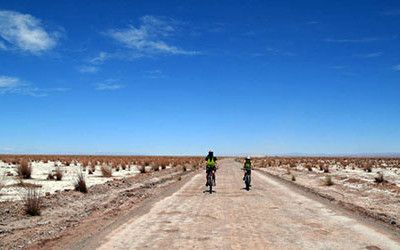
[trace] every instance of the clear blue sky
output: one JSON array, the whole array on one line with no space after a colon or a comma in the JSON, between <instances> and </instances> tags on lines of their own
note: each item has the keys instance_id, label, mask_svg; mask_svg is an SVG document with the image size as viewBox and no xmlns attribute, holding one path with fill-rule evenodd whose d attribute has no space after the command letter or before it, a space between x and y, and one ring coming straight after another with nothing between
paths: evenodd
<instances>
[{"instance_id":1,"label":"clear blue sky","mask_svg":"<svg viewBox=\"0 0 400 250\"><path fill-rule=\"evenodd\" d=\"M217 154L277 154L298 153L323 154L400 152L400 2L371 0L347 1L126 1L16 1L0 0L0 153L117 153L140 154L204 154L211 147Z\"/></svg>"}]
</instances>

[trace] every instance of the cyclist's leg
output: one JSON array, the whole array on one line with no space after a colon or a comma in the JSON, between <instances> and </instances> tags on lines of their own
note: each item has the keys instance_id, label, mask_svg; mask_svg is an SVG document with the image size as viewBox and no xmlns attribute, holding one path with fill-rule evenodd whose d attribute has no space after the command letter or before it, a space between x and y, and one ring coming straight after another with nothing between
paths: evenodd
<instances>
[{"instance_id":1,"label":"cyclist's leg","mask_svg":"<svg viewBox=\"0 0 400 250\"><path fill-rule=\"evenodd\" d=\"M214 185L216 185L216 174L215 176L216 171L216 167L214 167L212 172L213 174Z\"/></svg>"},{"instance_id":2,"label":"cyclist's leg","mask_svg":"<svg viewBox=\"0 0 400 250\"><path fill-rule=\"evenodd\" d=\"M206 184L205 184L207 187L208 183L208 179L209 169L210 168L206 167Z\"/></svg>"}]
</instances>

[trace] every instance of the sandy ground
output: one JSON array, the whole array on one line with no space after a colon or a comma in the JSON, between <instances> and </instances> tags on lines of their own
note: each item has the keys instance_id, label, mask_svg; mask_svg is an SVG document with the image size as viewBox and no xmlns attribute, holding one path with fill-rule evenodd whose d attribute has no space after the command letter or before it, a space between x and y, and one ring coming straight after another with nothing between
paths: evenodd
<instances>
[{"instance_id":1,"label":"sandy ground","mask_svg":"<svg viewBox=\"0 0 400 250\"><path fill-rule=\"evenodd\" d=\"M218 173L216 192L212 194L204 193L205 187L204 173L196 175L174 194L157 202L147 213L132 218L125 223L113 230L105 237L93 237L84 248L88 249L141 249L145 248L158 249L272 249L400 249L400 238L396 232L384 229L373 224L362 221L356 217L343 212L330 205L308 197L261 173L253 172L253 187L250 192L243 190L242 174L240 170L240 164L229 159L221 160L221 167Z\"/></svg>"},{"instance_id":2,"label":"sandy ground","mask_svg":"<svg viewBox=\"0 0 400 250\"><path fill-rule=\"evenodd\" d=\"M330 173L325 173L315 168L311 172L302 167L290 168L290 175L288 172L288 168L284 166L273 167L260 168L260 170L287 180L291 180L291 176L295 176L297 185L308 188L321 195L330 199L353 206L355 209L362 210L369 215L399 228L400 230L400 184L398 184L400 180L400 175L396 175L397 169L390 169L374 168L370 174L358 168L337 169L333 167L330 168ZM374 183L374 178L378 172L383 172L385 177L388 182L381 184ZM331 176L334 185L325 187L324 182L326 176Z\"/></svg>"}]
</instances>

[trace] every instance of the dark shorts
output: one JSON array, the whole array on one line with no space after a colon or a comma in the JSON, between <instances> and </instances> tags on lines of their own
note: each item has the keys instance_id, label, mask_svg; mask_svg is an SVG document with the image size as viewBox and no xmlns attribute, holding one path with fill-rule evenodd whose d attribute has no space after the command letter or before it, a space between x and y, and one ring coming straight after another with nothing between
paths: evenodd
<instances>
[{"instance_id":1,"label":"dark shorts","mask_svg":"<svg viewBox=\"0 0 400 250\"><path fill-rule=\"evenodd\" d=\"M211 172L216 170L216 168L215 167L211 168L207 167L206 170L206 172L207 174Z\"/></svg>"}]
</instances>

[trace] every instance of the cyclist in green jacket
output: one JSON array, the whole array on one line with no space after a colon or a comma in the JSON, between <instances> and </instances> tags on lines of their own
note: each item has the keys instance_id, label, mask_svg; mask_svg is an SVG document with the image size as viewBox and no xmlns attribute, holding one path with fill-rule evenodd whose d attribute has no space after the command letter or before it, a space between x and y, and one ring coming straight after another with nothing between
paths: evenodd
<instances>
[{"instance_id":1,"label":"cyclist in green jacket","mask_svg":"<svg viewBox=\"0 0 400 250\"><path fill-rule=\"evenodd\" d=\"M243 180L245 180L245 176L247 172L250 176L251 175L251 171L252 167L251 163L251 159L250 157L246 157L245 162L243 167L244 171L244 175Z\"/></svg>"},{"instance_id":2,"label":"cyclist in green jacket","mask_svg":"<svg viewBox=\"0 0 400 250\"><path fill-rule=\"evenodd\" d=\"M217 159L214 155L212 150L211 149L208 153L208 154L205 159L207 161L206 170L206 187L207 185L207 177L209 173L211 173L213 174L214 184L215 186L216 180L215 182L216 163Z\"/></svg>"}]
</instances>

